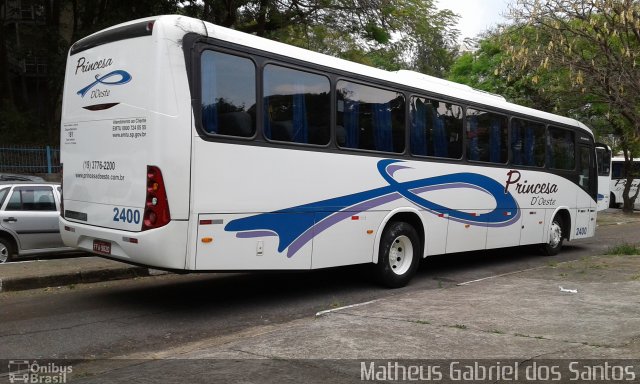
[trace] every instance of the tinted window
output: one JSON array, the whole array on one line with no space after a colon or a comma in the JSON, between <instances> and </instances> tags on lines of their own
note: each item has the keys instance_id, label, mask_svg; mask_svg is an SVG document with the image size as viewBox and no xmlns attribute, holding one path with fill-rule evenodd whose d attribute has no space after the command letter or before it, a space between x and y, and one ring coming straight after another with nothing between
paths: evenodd
<instances>
[{"instance_id":1,"label":"tinted window","mask_svg":"<svg viewBox=\"0 0 640 384\"><path fill-rule=\"evenodd\" d=\"M53 191L50 187L15 187L10 197L5 211L55 211L56 209Z\"/></svg>"},{"instance_id":2,"label":"tinted window","mask_svg":"<svg viewBox=\"0 0 640 384\"><path fill-rule=\"evenodd\" d=\"M415 155L431 156L460 159L462 154L463 111L461 107L457 105L440 101L432 100L420 97L413 97L411 100L411 134L410 143L411 153Z\"/></svg>"},{"instance_id":3,"label":"tinted window","mask_svg":"<svg viewBox=\"0 0 640 384\"><path fill-rule=\"evenodd\" d=\"M606 150L603 148L596 148L597 163L598 171L598 176L609 176L610 172L611 156L611 152Z\"/></svg>"},{"instance_id":4,"label":"tinted window","mask_svg":"<svg viewBox=\"0 0 640 384\"><path fill-rule=\"evenodd\" d=\"M264 70L264 133L266 137L273 140L324 145L329 143L330 136L330 83L327 77L273 65L267 65Z\"/></svg>"},{"instance_id":5,"label":"tinted window","mask_svg":"<svg viewBox=\"0 0 640 384\"><path fill-rule=\"evenodd\" d=\"M612 179L626 179L627 176L625 168L625 161L612 161ZM640 162L632 162L632 170L631 174L632 178L640 178Z\"/></svg>"},{"instance_id":6,"label":"tinted window","mask_svg":"<svg viewBox=\"0 0 640 384\"><path fill-rule=\"evenodd\" d=\"M405 142L405 97L400 93L344 81L338 81L337 86L337 109L336 136L338 145L342 147L401 153L404 152Z\"/></svg>"},{"instance_id":7,"label":"tinted window","mask_svg":"<svg viewBox=\"0 0 640 384\"><path fill-rule=\"evenodd\" d=\"M469 160L499 163L506 163L508 154L507 143L507 119L505 116L469 108L467 111L467 157Z\"/></svg>"},{"instance_id":8,"label":"tinted window","mask_svg":"<svg viewBox=\"0 0 640 384\"><path fill-rule=\"evenodd\" d=\"M585 191L590 192L591 188L591 183L595 181L591 180L590 173L592 166L591 162L592 152L591 148L581 146L579 149L580 158L579 179L579 184Z\"/></svg>"},{"instance_id":9,"label":"tinted window","mask_svg":"<svg viewBox=\"0 0 640 384\"><path fill-rule=\"evenodd\" d=\"M569 130L555 127L549 127L548 134L547 150L548 158L548 164L550 168L559 169L571 170L575 169L575 143L574 132Z\"/></svg>"},{"instance_id":10,"label":"tinted window","mask_svg":"<svg viewBox=\"0 0 640 384\"><path fill-rule=\"evenodd\" d=\"M517 165L544 167L545 157L545 126L542 124L520 119L513 118L511 124L511 138L512 164Z\"/></svg>"},{"instance_id":11,"label":"tinted window","mask_svg":"<svg viewBox=\"0 0 640 384\"><path fill-rule=\"evenodd\" d=\"M255 134L255 105L256 101L255 80L255 67L251 60L214 51L204 51L201 57L202 126L207 133L214 134L250 137Z\"/></svg>"}]
</instances>

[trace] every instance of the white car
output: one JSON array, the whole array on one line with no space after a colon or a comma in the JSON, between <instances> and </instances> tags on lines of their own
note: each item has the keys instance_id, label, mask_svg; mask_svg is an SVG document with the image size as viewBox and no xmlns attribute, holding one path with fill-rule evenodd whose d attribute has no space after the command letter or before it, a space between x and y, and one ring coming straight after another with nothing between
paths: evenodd
<instances>
[{"instance_id":1,"label":"white car","mask_svg":"<svg viewBox=\"0 0 640 384\"><path fill-rule=\"evenodd\" d=\"M61 188L59 184L38 182L15 182L0 182L0 263L5 263L17 257L45 253L68 252L73 248L65 247L60 236L58 224L61 196Z\"/></svg>"}]
</instances>

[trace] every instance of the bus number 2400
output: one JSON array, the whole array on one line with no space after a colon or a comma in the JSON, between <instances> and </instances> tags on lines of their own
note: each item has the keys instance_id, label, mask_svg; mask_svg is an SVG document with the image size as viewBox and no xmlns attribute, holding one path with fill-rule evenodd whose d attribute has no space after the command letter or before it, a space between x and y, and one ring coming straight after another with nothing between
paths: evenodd
<instances>
[{"instance_id":1,"label":"bus number 2400","mask_svg":"<svg viewBox=\"0 0 640 384\"><path fill-rule=\"evenodd\" d=\"M112 208L114 213L113 220L115 222L119 222L139 224L141 216L140 211L136 210L129 209L123 208L116 208Z\"/></svg>"}]
</instances>

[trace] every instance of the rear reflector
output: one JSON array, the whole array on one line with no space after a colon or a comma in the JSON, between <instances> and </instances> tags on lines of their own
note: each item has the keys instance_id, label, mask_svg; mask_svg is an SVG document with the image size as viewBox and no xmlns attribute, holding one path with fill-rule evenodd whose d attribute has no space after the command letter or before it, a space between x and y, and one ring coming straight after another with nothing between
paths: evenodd
<instances>
[{"instance_id":1,"label":"rear reflector","mask_svg":"<svg viewBox=\"0 0 640 384\"><path fill-rule=\"evenodd\" d=\"M138 244L138 240L137 238L123 237L123 241L126 242L134 244Z\"/></svg>"}]
</instances>

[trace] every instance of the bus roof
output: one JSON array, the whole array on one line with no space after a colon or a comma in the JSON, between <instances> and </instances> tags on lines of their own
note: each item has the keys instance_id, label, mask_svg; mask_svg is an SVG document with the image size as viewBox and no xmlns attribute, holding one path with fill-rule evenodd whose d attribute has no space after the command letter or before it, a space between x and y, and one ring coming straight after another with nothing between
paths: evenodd
<instances>
[{"instance_id":1,"label":"bus roof","mask_svg":"<svg viewBox=\"0 0 640 384\"><path fill-rule=\"evenodd\" d=\"M342 59L267 39L184 16L172 15L166 15L140 19L117 25L97 33L99 34L112 29L145 21L154 21L154 34L157 29L161 29L165 37L174 38L179 42L186 33L196 33L205 36L255 49L264 51L326 67L423 90L443 96L468 101L489 107L500 109L581 129L589 133L593 137L592 131L584 124L574 119L530 108L509 102L502 96L475 89L467 85L457 83L412 71L404 70L393 72L380 69ZM77 44L95 35L95 34L80 40Z\"/></svg>"}]
</instances>

